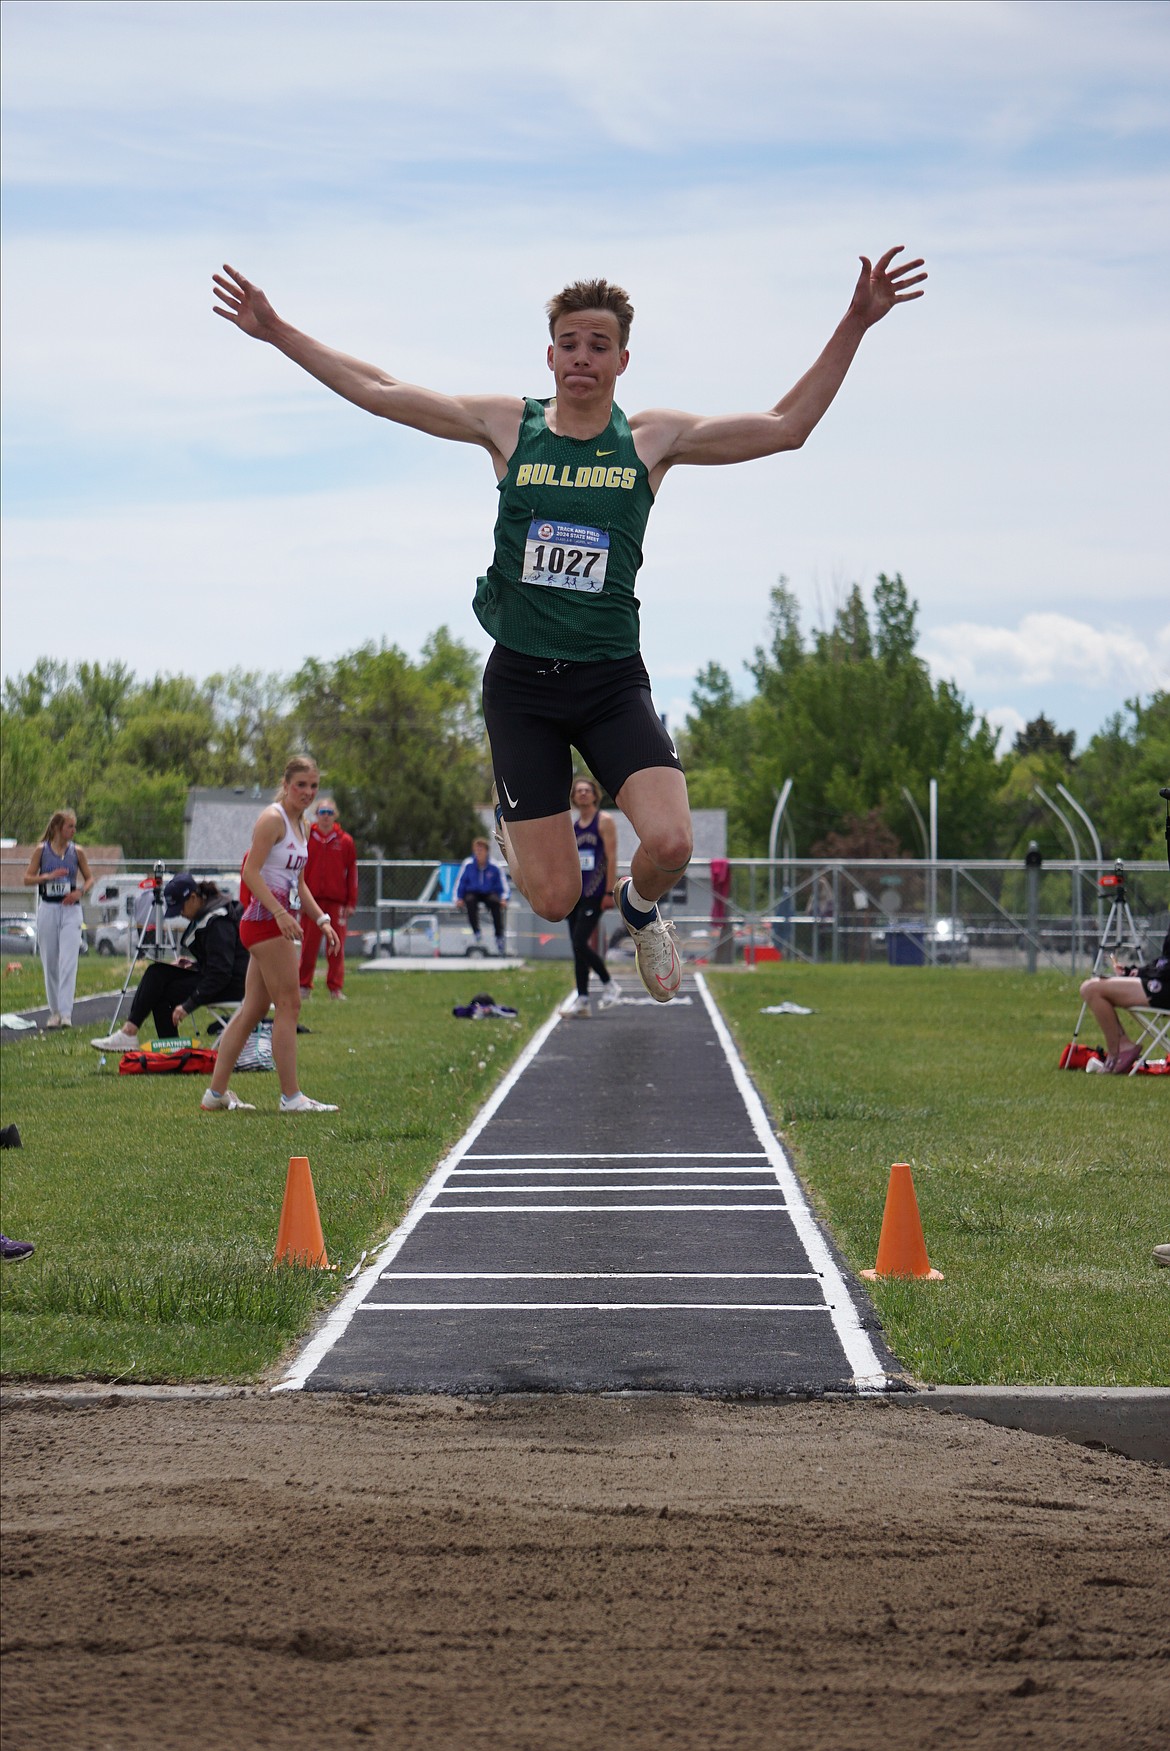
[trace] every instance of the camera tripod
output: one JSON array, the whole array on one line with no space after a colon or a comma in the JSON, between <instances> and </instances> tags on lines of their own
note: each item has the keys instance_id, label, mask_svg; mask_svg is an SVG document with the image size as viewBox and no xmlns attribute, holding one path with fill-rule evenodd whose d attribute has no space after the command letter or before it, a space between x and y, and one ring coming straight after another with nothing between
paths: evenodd
<instances>
[{"instance_id":1,"label":"camera tripod","mask_svg":"<svg viewBox=\"0 0 1170 1751\"><path fill-rule=\"evenodd\" d=\"M1128 899L1123 861L1118 858L1112 873L1101 878L1098 884L1099 893L1111 895L1111 902L1091 971L1090 977L1098 977L1113 971L1112 960L1120 952L1125 952L1136 962L1141 960L1143 951L1142 940L1136 925ZM1088 1005L1083 1001L1072 1038L1072 1044L1076 1044Z\"/></svg>"},{"instance_id":2,"label":"camera tripod","mask_svg":"<svg viewBox=\"0 0 1170 1751\"><path fill-rule=\"evenodd\" d=\"M158 961L165 959L167 954L164 938L164 924L165 908L163 892L167 877L165 864L156 861L147 884L140 888L133 906L133 921L137 929L132 956L110 1026L111 1033L117 1030L123 1003L132 980L139 960ZM148 940L153 930L153 941Z\"/></svg>"}]
</instances>

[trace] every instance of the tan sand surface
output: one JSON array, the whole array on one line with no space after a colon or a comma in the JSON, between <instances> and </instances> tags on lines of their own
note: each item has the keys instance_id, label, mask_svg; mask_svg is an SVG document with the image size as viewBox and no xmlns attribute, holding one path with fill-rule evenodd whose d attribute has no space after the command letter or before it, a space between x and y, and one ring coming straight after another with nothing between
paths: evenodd
<instances>
[{"instance_id":1,"label":"tan sand surface","mask_svg":"<svg viewBox=\"0 0 1170 1751\"><path fill-rule=\"evenodd\" d=\"M953 1746L1137 1748L1170 1744L1170 1473L1146 1464L956 1417L874 1403L725 1404L664 1397L367 1400L302 1394L191 1401L92 1400L72 1406L8 1396L3 1413L3 1751L376 1746L402 1751L590 1751Z\"/></svg>"}]
</instances>

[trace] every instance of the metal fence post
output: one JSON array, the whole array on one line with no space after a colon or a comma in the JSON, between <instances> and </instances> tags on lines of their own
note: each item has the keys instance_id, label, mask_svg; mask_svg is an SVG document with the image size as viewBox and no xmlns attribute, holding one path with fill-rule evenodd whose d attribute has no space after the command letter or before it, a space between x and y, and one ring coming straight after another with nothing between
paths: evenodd
<instances>
[{"instance_id":1,"label":"metal fence post","mask_svg":"<svg viewBox=\"0 0 1170 1751\"><path fill-rule=\"evenodd\" d=\"M1039 881L1042 858L1037 842L1033 840L1029 844L1026 856L1027 958L1026 969L1029 974L1035 974L1037 967L1037 943L1039 912Z\"/></svg>"},{"instance_id":2,"label":"metal fence post","mask_svg":"<svg viewBox=\"0 0 1170 1751\"><path fill-rule=\"evenodd\" d=\"M840 958L839 949L840 917L840 871L838 866L834 865L831 880L831 900L832 910L831 933L831 957L833 964L837 964Z\"/></svg>"}]
</instances>

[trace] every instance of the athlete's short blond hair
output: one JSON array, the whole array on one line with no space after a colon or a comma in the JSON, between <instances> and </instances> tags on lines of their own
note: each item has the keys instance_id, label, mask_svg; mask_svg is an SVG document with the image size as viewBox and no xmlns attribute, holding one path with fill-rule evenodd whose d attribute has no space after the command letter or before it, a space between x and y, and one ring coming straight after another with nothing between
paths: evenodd
<instances>
[{"instance_id":1,"label":"athlete's short blond hair","mask_svg":"<svg viewBox=\"0 0 1170 1751\"><path fill-rule=\"evenodd\" d=\"M564 315L593 310L604 310L614 315L619 325L620 346L623 350L627 347L634 310L625 289L604 279L578 280L567 286L547 303L550 337L555 338L556 324Z\"/></svg>"}]
</instances>

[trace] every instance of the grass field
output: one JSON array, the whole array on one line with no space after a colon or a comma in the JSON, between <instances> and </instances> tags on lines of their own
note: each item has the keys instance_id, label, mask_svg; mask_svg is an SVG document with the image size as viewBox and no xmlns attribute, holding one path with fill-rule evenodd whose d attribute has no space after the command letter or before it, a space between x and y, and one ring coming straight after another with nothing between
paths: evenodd
<instances>
[{"instance_id":1,"label":"grass field","mask_svg":"<svg viewBox=\"0 0 1170 1751\"><path fill-rule=\"evenodd\" d=\"M5 1373L139 1380L252 1380L273 1363L339 1289L339 1277L400 1220L417 1188L464 1129L500 1076L572 983L565 967L554 965L510 972L477 963L454 974L351 975L345 1006L318 996L303 1011L312 1033L299 1041L299 1070L305 1090L342 1107L337 1115L291 1118L278 1115L275 1074L242 1076L237 1084L257 1113L211 1117L198 1110L203 1083L196 1077L126 1079L104 1069L82 1033L20 1037L3 1045L2 1118L20 1124L23 1148L3 1154L3 1230L37 1244L32 1260L4 1268L0 1289ZM309 1156L334 1275L270 1266L288 1159L293 1153ZM519 1022L455 1020L450 1009L483 989L519 1011Z\"/></svg>"},{"instance_id":2,"label":"grass field","mask_svg":"<svg viewBox=\"0 0 1170 1751\"><path fill-rule=\"evenodd\" d=\"M1153 1264L1150 1248L1170 1237L1170 1082L1159 1077L1116 1078L1059 1072L1057 1062L1080 1004L1073 982L1054 974L1024 975L973 969L780 966L763 967L751 976L713 974L709 980L753 1075L795 1156L796 1164L849 1265L856 1270L874 1265L890 1163L911 1163L931 1264L944 1272L945 1282L869 1284L893 1349L916 1376L935 1383L1170 1384L1170 1273ZM761 1008L787 999L813 1008L809 1017L761 1015ZM1083 1038L1097 1040L1090 1017Z\"/></svg>"},{"instance_id":3,"label":"grass field","mask_svg":"<svg viewBox=\"0 0 1170 1751\"><path fill-rule=\"evenodd\" d=\"M1074 990L1064 978L963 970L783 966L710 978L750 1067L851 1267L873 1265L890 1162L911 1162L932 1262L946 1273L943 1284L877 1284L872 1289L892 1346L912 1373L931 1381L1162 1385L1170 1381L1170 1275L1151 1264L1150 1246L1170 1237L1166 1083L1061 1074L1055 1064L1077 1014ZM254 1379L275 1363L340 1287L340 1276L270 1267L288 1155L309 1155L331 1259L344 1273L400 1219L416 1189L463 1130L503 1070L570 985L565 965L509 973L483 967L447 974L352 975L346 1006L317 997L304 1013L314 1033L301 1041L301 1075L308 1092L341 1102L341 1113L321 1120L279 1118L274 1075L240 1079L259 1113L217 1120L198 1113L198 1078L125 1080L100 1067L82 1032L5 1043L0 1118L20 1123L25 1149L3 1155L3 1229L37 1244L37 1256L0 1277L5 1373L143 1380ZM520 1024L454 1021L449 1009L483 986L520 1010ZM761 1007L790 998L814 1009L810 1017L761 1016Z\"/></svg>"},{"instance_id":4,"label":"grass field","mask_svg":"<svg viewBox=\"0 0 1170 1751\"><path fill-rule=\"evenodd\" d=\"M46 999L41 961L35 956L13 956L4 962L4 969L0 976L0 997L4 1011L44 1007ZM77 998L120 989L125 981L128 963L124 956L107 957L91 952L79 959L76 989ZM8 972L8 966L18 967L18 972ZM142 970L140 964L135 977L135 983Z\"/></svg>"}]
</instances>

